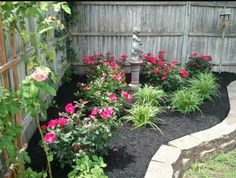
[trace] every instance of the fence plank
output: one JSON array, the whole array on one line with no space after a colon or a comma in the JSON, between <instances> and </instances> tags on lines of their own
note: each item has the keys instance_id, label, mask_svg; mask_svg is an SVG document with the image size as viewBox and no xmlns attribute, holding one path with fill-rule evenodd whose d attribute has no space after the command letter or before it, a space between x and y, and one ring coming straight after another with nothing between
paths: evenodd
<instances>
[{"instance_id":1,"label":"fence plank","mask_svg":"<svg viewBox=\"0 0 236 178\"><path fill-rule=\"evenodd\" d=\"M6 55L5 47L4 38L3 31L3 27L1 19L1 16L0 18L0 60L2 64L5 64L7 62ZM4 71L3 74L3 85L6 87L10 86L9 85L9 80L7 71Z\"/></svg>"}]
</instances>

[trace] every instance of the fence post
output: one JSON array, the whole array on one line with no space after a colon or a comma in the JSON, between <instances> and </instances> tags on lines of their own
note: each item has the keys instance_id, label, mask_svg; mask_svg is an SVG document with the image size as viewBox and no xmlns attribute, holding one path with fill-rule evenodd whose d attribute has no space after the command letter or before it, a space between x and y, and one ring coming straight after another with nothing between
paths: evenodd
<instances>
[{"instance_id":1,"label":"fence post","mask_svg":"<svg viewBox=\"0 0 236 178\"><path fill-rule=\"evenodd\" d=\"M190 18L191 2L186 2L185 9L185 16L183 17L184 19L184 27L183 42L182 52L181 67L185 67L185 63L188 56L187 51L188 53L188 47L189 41L188 43L189 38L189 34Z\"/></svg>"}]
</instances>

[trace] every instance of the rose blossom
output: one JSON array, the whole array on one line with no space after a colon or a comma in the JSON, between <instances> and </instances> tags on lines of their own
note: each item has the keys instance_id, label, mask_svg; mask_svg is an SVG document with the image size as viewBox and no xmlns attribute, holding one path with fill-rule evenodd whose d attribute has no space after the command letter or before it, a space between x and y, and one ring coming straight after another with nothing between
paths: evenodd
<instances>
[{"instance_id":1,"label":"rose blossom","mask_svg":"<svg viewBox=\"0 0 236 178\"><path fill-rule=\"evenodd\" d=\"M166 76L167 74L166 70L165 72L164 70L161 74L163 75L161 76Z\"/></svg>"},{"instance_id":2,"label":"rose blossom","mask_svg":"<svg viewBox=\"0 0 236 178\"><path fill-rule=\"evenodd\" d=\"M39 82L46 80L48 77L48 72L40 70L41 69L38 69L34 71L31 75L33 79Z\"/></svg>"},{"instance_id":3,"label":"rose blossom","mask_svg":"<svg viewBox=\"0 0 236 178\"><path fill-rule=\"evenodd\" d=\"M90 86L86 86L82 89L86 90L90 90L92 88Z\"/></svg>"},{"instance_id":4,"label":"rose blossom","mask_svg":"<svg viewBox=\"0 0 236 178\"><path fill-rule=\"evenodd\" d=\"M117 81L120 81L122 78L123 77L119 74L116 74L113 79Z\"/></svg>"},{"instance_id":5,"label":"rose blossom","mask_svg":"<svg viewBox=\"0 0 236 178\"><path fill-rule=\"evenodd\" d=\"M70 103L66 105L65 108L66 112L70 114L72 114L74 112L75 108L76 107L71 104L73 103Z\"/></svg>"},{"instance_id":6,"label":"rose blossom","mask_svg":"<svg viewBox=\"0 0 236 178\"><path fill-rule=\"evenodd\" d=\"M172 65L176 65L177 63L177 61L172 61L171 63Z\"/></svg>"},{"instance_id":7,"label":"rose blossom","mask_svg":"<svg viewBox=\"0 0 236 178\"><path fill-rule=\"evenodd\" d=\"M157 74L159 70L157 69L159 68L155 68L153 72L155 74Z\"/></svg>"},{"instance_id":8,"label":"rose blossom","mask_svg":"<svg viewBox=\"0 0 236 178\"><path fill-rule=\"evenodd\" d=\"M100 112L100 116L103 117L101 118L105 120L111 118L113 116L114 110L113 108L107 107L105 109Z\"/></svg>"},{"instance_id":9,"label":"rose blossom","mask_svg":"<svg viewBox=\"0 0 236 178\"><path fill-rule=\"evenodd\" d=\"M109 95L110 101L116 101L117 100L117 96L115 94L111 94Z\"/></svg>"},{"instance_id":10,"label":"rose blossom","mask_svg":"<svg viewBox=\"0 0 236 178\"><path fill-rule=\"evenodd\" d=\"M69 119L61 117L61 118L58 119L58 124L62 127L64 127L69 121Z\"/></svg>"},{"instance_id":11,"label":"rose blossom","mask_svg":"<svg viewBox=\"0 0 236 178\"><path fill-rule=\"evenodd\" d=\"M187 71L185 70L180 69L179 72L180 75L184 78L188 78L189 75Z\"/></svg>"},{"instance_id":12,"label":"rose blossom","mask_svg":"<svg viewBox=\"0 0 236 178\"><path fill-rule=\"evenodd\" d=\"M121 91L121 95L125 98L130 102L132 101L133 97L133 96L129 94L129 93L125 91Z\"/></svg>"},{"instance_id":13,"label":"rose blossom","mask_svg":"<svg viewBox=\"0 0 236 178\"><path fill-rule=\"evenodd\" d=\"M193 56L194 57L198 57L198 53L193 53L192 57Z\"/></svg>"},{"instance_id":14,"label":"rose blossom","mask_svg":"<svg viewBox=\"0 0 236 178\"><path fill-rule=\"evenodd\" d=\"M56 134L52 132L53 133L47 133L44 137L44 141L50 144L55 142L56 136Z\"/></svg>"},{"instance_id":15,"label":"rose blossom","mask_svg":"<svg viewBox=\"0 0 236 178\"><path fill-rule=\"evenodd\" d=\"M47 126L45 125L41 125L41 129L44 130L45 130Z\"/></svg>"},{"instance_id":16,"label":"rose blossom","mask_svg":"<svg viewBox=\"0 0 236 178\"><path fill-rule=\"evenodd\" d=\"M51 119L48 123L48 128L53 129L57 126L58 122L58 120L56 119L52 120Z\"/></svg>"},{"instance_id":17,"label":"rose blossom","mask_svg":"<svg viewBox=\"0 0 236 178\"><path fill-rule=\"evenodd\" d=\"M100 110L96 107L94 107L91 112L92 117L93 116L96 116L99 111Z\"/></svg>"},{"instance_id":18,"label":"rose blossom","mask_svg":"<svg viewBox=\"0 0 236 178\"><path fill-rule=\"evenodd\" d=\"M158 61L158 66L162 67L163 66L165 65L165 62L163 61Z\"/></svg>"}]
</instances>

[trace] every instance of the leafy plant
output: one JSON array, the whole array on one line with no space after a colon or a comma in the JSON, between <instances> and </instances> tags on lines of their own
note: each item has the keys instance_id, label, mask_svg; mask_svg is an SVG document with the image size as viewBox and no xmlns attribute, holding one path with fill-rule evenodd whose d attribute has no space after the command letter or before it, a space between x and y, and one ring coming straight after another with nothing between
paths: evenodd
<instances>
[{"instance_id":1,"label":"leafy plant","mask_svg":"<svg viewBox=\"0 0 236 178\"><path fill-rule=\"evenodd\" d=\"M199 95L204 99L212 99L212 97L216 96L218 91L219 85L216 80L216 77L211 73L198 73L194 78L189 80L190 85L191 89L192 89L198 92Z\"/></svg>"},{"instance_id":2,"label":"leafy plant","mask_svg":"<svg viewBox=\"0 0 236 178\"><path fill-rule=\"evenodd\" d=\"M171 106L178 111L182 113L187 113L192 112L196 110L198 110L200 111L199 107L198 107L202 102L203 101L201 97L196 90L182 89L183 90L179 90L174 93L173 94L171 98Z\"/></svg>"},{"instance_id":3,"label":"leafy plant","mask_svg":"<svg viewBox=\"0 0 236 178\"><path fill-rule=\"evenodd\" d=\"M210 72L212 68L212 62L211 64L212 58L210 55L200 54L200 55L196 53L195 53L193 54L189 57L189 61L186 64L186 68L189 72L190 76L192 76L198 73L205 72Z\"/></svg>"},{"instance_id":4,"label":"leafy plant","mask_svg":"<svg viewBox=\"0 0 236 178\"><path fill-rule=\"evenodd\" d=\"M162 112L162 109L159 107L153 106L149 104L145 104L141 105L135 104L137 105L133 105L133 107L127 111L128 113L124 118L126 121L127 122L131 121L134 125L134 129L137 128L144 126L149 125L155 130L159 131L162 133L161 129L156 125L154 121L155 119L158 120L155 117L157 114Z\"/></svg>"},{"instance_id":5,"label":"leafy plant","mask_svg":"<svg viewBox=\"0 0 236 178\"><path fill-rule=\"evenodd\" d=\"M76 160L76 164L73 166L72 167L74 168L68 175L69 178L78 178L76 177L85 178L108 178L105 174L103 170L106 166L107 165L103 162L103 158L101 157L95 156L97 155L92 155L92 157L90 158L86 155L80 159L78 159Z\"/></svg>"},{"instance_id":6,"label":"leafy plant","mask_svg":"<svg viewBox=\"0 0 236 178\"><path fill-rule=\"evenodd\" d=\"M165 101L163 99L166 95L164 91L161 89L154 87L150 85L145 84L144 87L138 89L138 90L134 95L134 96L136 99L136 103L141 105L144 104L148 104L156 106L159 106L161 101Z\"/></svg>"}]
</instances>

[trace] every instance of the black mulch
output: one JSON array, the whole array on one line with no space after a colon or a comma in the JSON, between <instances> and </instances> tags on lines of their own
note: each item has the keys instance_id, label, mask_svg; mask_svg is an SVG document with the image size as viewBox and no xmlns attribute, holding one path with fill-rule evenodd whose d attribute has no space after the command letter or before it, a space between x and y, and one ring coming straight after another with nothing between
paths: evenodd
<instances>
[{"instance_id":1,"label":"black mulch","mask_svg":"<svg viewBox=\"0 0 236 178\"><path fill-rule=\"evenodd\" d=\"M220 122L226 117L229 110L229 103L228 99L227 86L231 81L236 80L236 74L224 72L220 74L215 72L215 75L219 77L220 91L220 96L215 99L214 102L206 101L200 108L203 114L197 112L185 115L175 112L168 111L159 116L166 123L161 123L160 127L164 134L164 136L157 132L145 127L137 129L131 131L131 125L127 123L121 128L113 132L113 136L109 144L109 155L104 157L107 167L105 171L109 178L143 178L147 169L151 158L162 144L167 144L168 141L175 139L188 134L209 128ZM72 83L62 85L59 89L55 100L59 107L58 109L52 107L48 109L48 119L54 119L58 117L58 111L63 111L66 104L76 99L72 94L77 90L76 86L77 82L81 82L85 83L86 81L85 77L73 75ZM30 165L33 170L41 171L45 167L46 161L44 153L38 142L40 137L37 130L29 142L28 152L32 161ZM56 178L66 178L68 172L72 169L68 167L61 169L56 161L52 162L53 176ZM127 82L130 82L130 74L127 77ZM144 83L145 81L141 75L141 82Z\"/></svg>"}]
</instances>

